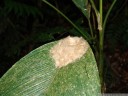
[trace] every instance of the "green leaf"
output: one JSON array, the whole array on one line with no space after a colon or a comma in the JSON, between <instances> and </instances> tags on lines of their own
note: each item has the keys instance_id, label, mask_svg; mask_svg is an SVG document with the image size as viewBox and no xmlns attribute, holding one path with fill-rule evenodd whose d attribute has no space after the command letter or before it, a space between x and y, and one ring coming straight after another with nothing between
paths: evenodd
<instances>
[{"instance_id":1,"label":"green leaf","mask_svg":"<svg viewBox=\"0 0 128 96\"><path fill-rule=\"evenodd\" d=\"M74 3L82 12L86 17L88 20L90 18L90 14L91 6L88 1L89 0L72 0Z\"/></svg>"},{"instance_id":2,"label":"green leaf","mask_svg":"<svg viewBox=\"0 0 128 96\"><path fill-rule=\"evenodd\" d=\"M85 53L80 59L78 59L72 63L60 68L56 68L55 66L55 62L51 55L49 54L52 47L58 43L58 41L56 41L44 45L34 50L24 57L17 62L10 68L8 72L4 74L4 75L0 80L0 96L99 96L100 91L101 89L100 88L99 77L96 62L94 56L90 47L87 49L86 55Z\"/></svg>"}]
</instances>

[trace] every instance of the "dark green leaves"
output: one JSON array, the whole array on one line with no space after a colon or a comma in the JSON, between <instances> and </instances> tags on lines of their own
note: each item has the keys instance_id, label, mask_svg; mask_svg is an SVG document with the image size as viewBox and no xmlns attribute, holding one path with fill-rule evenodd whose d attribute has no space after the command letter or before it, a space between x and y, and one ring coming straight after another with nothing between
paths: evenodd
<instances>
[{"instance_id":1,"label":"dark green leaves","mask_svg":"<svg viewBox=\"0 0 128 96\"><path fill-rule=\"evenodd\" d=\"M82 12L86 17L88 20L90 18L90 14L91 6L88 1L89 0L72 0L74 3Z\"/></svg>"}]
</instances>

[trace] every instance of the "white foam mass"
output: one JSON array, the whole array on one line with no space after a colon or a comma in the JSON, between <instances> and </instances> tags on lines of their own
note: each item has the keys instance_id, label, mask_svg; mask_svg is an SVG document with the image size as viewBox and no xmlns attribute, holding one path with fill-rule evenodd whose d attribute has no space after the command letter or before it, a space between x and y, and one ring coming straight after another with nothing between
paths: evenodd
<instances>
[{"instance_id":1,"label":"white foam mass","mask_svg":"<svg viewBox=\"0 0 128 96\"><path fill-rule=\"evenodd\" d=\"M60 68L69 64L82 57L86 52L89 46L86 40L85 40L81 37L73 37L69 36L65 38L60 40L59 41L56 45L51 48L50 53L52 57L55 61L55 66L58 68Z\"/></svg>"}]
</instances>

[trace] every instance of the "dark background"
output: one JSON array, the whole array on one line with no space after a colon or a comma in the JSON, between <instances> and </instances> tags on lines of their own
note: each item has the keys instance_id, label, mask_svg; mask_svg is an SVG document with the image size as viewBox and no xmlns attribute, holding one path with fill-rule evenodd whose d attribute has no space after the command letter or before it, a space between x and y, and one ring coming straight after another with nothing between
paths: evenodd
<instances>
[{"instance_id":1,"label":"dark background","mask_svg":"<svg viewBox=\"0 0 128 96\"><path fill-rule=\"evenodd\" d=\"M1 76L17 61L31 51L40 46L44 44L64 37L70 35L76 36L80 36L80 35L64 18L51 8L40 0L0 0L0 76ZM106 88L106 92L113 93L127 93L128 91L128 0L117 0L117 1L108 19L106 28L105 33L105 42L104 46L105 58L105 71L104 75ZM90 30L89 29L88 24L86 19L80 11L73 3L71 0L49 0L49 2L53 4L55 6L65 14L77 25L81 28L85 28L86 31ZM104 0L103 9L105 14L107 11L112 2L112 0ZM96 4L98 4L98 0L94 0Z\"/></svg>"}]
</instances>

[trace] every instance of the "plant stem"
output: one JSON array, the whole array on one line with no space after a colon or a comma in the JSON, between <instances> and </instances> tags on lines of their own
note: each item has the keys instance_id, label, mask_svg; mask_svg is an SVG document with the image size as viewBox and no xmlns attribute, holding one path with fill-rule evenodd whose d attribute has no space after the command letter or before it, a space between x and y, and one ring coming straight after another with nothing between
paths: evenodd
<instances>
[{"instance_id":1,"label":"plant stem","mask_svg":"<svg viewBox=\"0 0 128 96\"><path fill-rule=\"evenodd\" d=\"M103 67L104 63L103 52L103 27L102 23L103 19L102 21L103 13L103 6L102 8L103 4L102 0L100 0L99 3L99 11L100 13L98 19L99 17L99 23L98 21L99 25L98 23L99 29L99 71L101 83L102 89L103 87L103 81L104 83L103 76L103 71L104 71ZM102 92L104 91L102 90L101 90Z\"/></svg>"},{"instance_id":2,"label":"plant stem","mask_svg":"<svg viewBox=\"0 0 128 96\"><path fill-rule=\"evenodd\" d=\"M99 42L99 72L101 84L101 85L103 89L103 82L104 84L103 75L103 71L104 71L103 67L104 63L103 52L103 40L102 35L100 35ZM99 31L99 32L103 32L101 31L103 30Z\"/></svg>"},{"instance_id":3,"label":"plant stem","mask_svg":"<svg viewBox=\"0 0 128 96\"><path fill-rule=\"evenodd\" d=\"M96 7L93 1L94 0L90 0L92 6L95 12L96 16L97 16L97 14L98 12Z\"/></svg>"},{"instance_id":4,"label":"plant stem","mask_svg":"<svg viewBox=\"0 0 128 96\"><path fill-rule=\"evenodd\" d=\"M112 9L116 2L116 0L114 0L111 5L105 17L103 25L103 32L104 32L106 25L107 20L110 13ZM104 34L103 33L103 35L104 35Z\"/></svg>"},{"instance_id":5,"label":"plant stem","mask_svg":"<svg viewBox=\"0 0 128 96\"><path fill-rule=\"evenodd\" d=\"M95 17L94 13L92 13L93 25L94 30L96 30L96 26Z\"/></svg>"},{"instance_id":6,"label":"plant stem","mask_svg":"<svg viewBox=\"0 0 128 96\"><path fill-rule=\"evenodd\" d=\"M91 23L89 18L88 20L89 26L91 35L94 40L94 36Z\"/></svg>"},{"instance_id":7,"label":"plant stem","mask_svg":"<svg viewBox=\"0 0 128 96\"><path fill-rule=\"evenodd\" d=\"M102 0L100 0L100 5L99 3L100 7L99 5L100 9L100 23L102 27L100 31L99 29L99 69L100 77L102 88L103 88L102 93L104 90L103 86L104 88L104 76L103 78L104 68L103 70L104 66L103 68L104 64L104 52L103 51L104 47L103 49L104 43L104 33L106 25L107 20L110 13L116 1L117 0L114 0L107 13L105 17L104 22L103 21L102 19L103 15L103 11L102 4L103 4ZM103 22L103 24L101 23Z\"/></svg>"},{"instance_id":8,"label":"plant stem","mask_svg":"<svg viewBox=\"0 0 128 96\"><path fill-rule=\"evenodd\" d=\"M100 7L99 10L100 8L100 23L102 26L102 22L103 12L103 6L102 8L103 4L102 0L100 0L100 5L99 3Z\"/></svg>"},{"instance_id":9,"label":"plant stem","mask_svg":"<svg viewBox=\"0 0 128 96\"><path fill-rule=\"evenodd\" d=\"M68 17L59 10L54 6L45 0L42 0L42 1L51 7L55 10L67 20L75 29L76 27L76 31L77 30L81 33L83 37L87 39L88 42L90 42L90 35L87 33L85 33L72 22Z\"/></svg>"}]
</instances>

